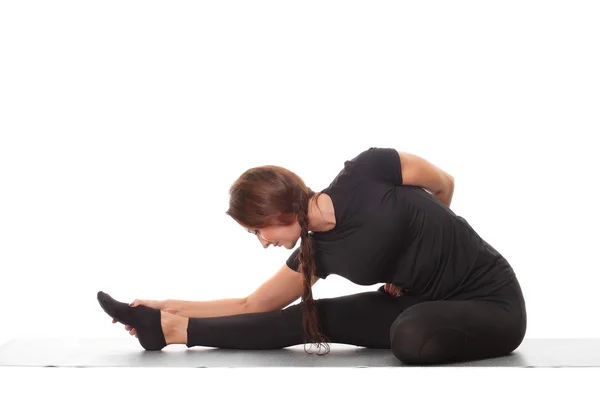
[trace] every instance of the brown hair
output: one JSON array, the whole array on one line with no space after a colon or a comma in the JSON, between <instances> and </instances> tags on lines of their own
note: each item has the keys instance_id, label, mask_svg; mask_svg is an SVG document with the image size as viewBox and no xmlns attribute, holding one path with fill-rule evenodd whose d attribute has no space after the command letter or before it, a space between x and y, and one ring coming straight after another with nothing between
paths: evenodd
<instances>
[{"instance_id":1,"label":"brown hair","mask_svg":"<svg viewBox=\"0 0 600 400\"><path fill-rule=\"evenodd\" d=\"M229 208L225 213L244 226L259 229L271 226L288 226L297 221L301 228L301 244L298 256L298 271L303 274L303 292L301 300L302 321L305 337L305 343L310 342L316 344L319 349L323 343L329 352L328 338L320 332L317 314L312 295L312 276L315 275L316 267L312 251L311 238L308 234L308 209L309 201L314 197L316 201L322 192L316 193L309 188L297 174L280 166L266 165L248 169L233 183L229 191L230 197Z\"/></svg>"}]
</instances>

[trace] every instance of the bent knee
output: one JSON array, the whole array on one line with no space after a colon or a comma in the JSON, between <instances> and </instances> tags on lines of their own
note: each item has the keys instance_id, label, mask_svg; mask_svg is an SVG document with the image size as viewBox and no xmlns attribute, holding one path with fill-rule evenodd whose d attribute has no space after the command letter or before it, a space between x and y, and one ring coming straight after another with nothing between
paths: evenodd
<instances>
[{"instance_id":1,"label":"bent knee","mask_svg":"<svg viewBox=\"0 0 600 400\"><path fill-rule=\"evenodd\" d=\"M466 338L464 332L453 328L435 329L425 321L417 319L408 319L395 323L390 331L390 336L391 350L395 357L405 364L420 365L425 365L441 363L451 360L453 356L463 348Z\"/></svg>"},{"instance_id":2,"label":"bent knee","mask_svg":"<svg viewBox=\"0 0 600 400\"><path fill-rule=\"evenodd\" d=\"M415 320L401 320L394 323L390 330L390 343L392 352L402 363L409 364L418 363L423 342L424 331L422 325Z\"/></svg>"}]
</instances>

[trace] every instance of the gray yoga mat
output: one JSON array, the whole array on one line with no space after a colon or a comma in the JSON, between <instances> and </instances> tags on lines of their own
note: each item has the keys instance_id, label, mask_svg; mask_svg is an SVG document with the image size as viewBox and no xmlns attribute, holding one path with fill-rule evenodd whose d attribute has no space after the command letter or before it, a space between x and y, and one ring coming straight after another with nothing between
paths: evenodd
<instances>
[{"instance_id":1,"label":"gray yoga mat","mask_svg":"<svg viewBox=\"0 0 600 400\"><path fill-rule=\"evenodd\" d=\"M71 367L174 367L193 368L216 367L408 367L395 358L389 349L372 349L335 343L330 344L330 353L326 355L306 354L303 345L293 346L277 350L238 350L203 347L188 348L184 345L169 345L159 352L148 352L143 350L135 338L116 338L14 339L0 346L0 366ZM436 365L436 367L455 367L459 366L484 367L600 367L600 339L525 339L519 348L509 355L500 357L469 362ZM307 351L314 353L318 349L307 346Z\"/></svg>"}]
</instances>

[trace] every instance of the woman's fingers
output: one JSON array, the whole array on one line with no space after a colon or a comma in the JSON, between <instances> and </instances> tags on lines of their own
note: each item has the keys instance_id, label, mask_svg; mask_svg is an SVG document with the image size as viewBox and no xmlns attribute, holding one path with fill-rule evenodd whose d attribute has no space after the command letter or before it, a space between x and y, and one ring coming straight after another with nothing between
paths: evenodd
<instances>
[{"instance_id":1,"label":"woman's fingers","mask_svg":"<svg viewBox=\"0 0 600 400\"><path fill-rule=\"evenodd\" d=\"M165 311L166 307L166 304L167 300L152 300L140 299L136 299L130 303L129 306L132 307L143 306L156 309L163 311Z\"/></svg>"},{"instance_id":2,"label":"woman's fingers","mask_svg":"<svg viewBox=\"0 0 600 400\"><path fill-rule=\"evenodd\" d=\"M389 283L387 284L386 285L386 292L389 294L387 295L395 296L395 292L394 285L390 283Z\"/></svg>"},{"instance_id":3,"label":"woman's fingers","mask_svg":"<svg viewBox=\"0 0 600 400\"><path fill-rule=\"evenodd\" d=\"M125 328L128 332L129 330L130 335L136 335L137 333L136 329L131 327L132 326L126 325L125 324Z\"/></svg>"},{"instance_id":4,"label":"woman's fingers","mask_svg":"<svg viewBox=\"0 0 600 400\"><path fill-rule=\"evenodd\" d=\"M384 289L387 294L393 296L397 296L402 293L402 288L396 286L390 283L386 283L384 286Z\"/></svg>"},{"instance_id":5,"label":"woman's fingers","mask_svg":"<svg viewBox=\"0 0 600 400\"><path fill-rule=\"evenodd\" d=\"M125 329L133 336L134 334L137 338L137 333L136 329L131 327L132 326L126 325L125 324ZM111 321L114 323L119 322L114 319Z\"/></svg>"}]
</instances>

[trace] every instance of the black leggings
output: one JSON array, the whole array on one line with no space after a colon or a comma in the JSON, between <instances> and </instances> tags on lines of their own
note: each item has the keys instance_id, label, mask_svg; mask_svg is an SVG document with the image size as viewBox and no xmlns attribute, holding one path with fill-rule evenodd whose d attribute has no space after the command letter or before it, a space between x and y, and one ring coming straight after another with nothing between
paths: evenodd
<instances>
[{"instance_id":1,"label":"black leggings","mask_svg":"<svg viewBox=\"0 0 600 400\"><path fill-rule=\"evenodd\" d=\"M382 285L378 290L331 298L316 299L315 304L322 333L326 335L332 343L340 343L370 348L391 349L394 355L404 364L437 364L473 360L506 355L518 347L524 338L527 322L525 303L519 282L514 280L488 296L463 300L449 300L423 301L406 293L396 298L385 293ZM277 311L205 318L190 318L187 330L187 347L200 346L234 349L278 349L304 343L300 305L296 304Z\"/></svg>"}]
</instances>

